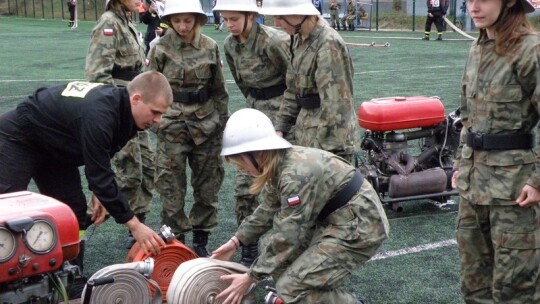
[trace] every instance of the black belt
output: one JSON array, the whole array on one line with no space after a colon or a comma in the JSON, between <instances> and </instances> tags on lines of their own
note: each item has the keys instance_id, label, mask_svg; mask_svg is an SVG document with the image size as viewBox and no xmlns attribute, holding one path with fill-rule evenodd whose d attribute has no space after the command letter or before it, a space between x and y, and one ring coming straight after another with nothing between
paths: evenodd
<instances>
[{"instance_id":1,"label":"black belt","mask_svg":"<svg viewBox=\"0 0 540 304\"><path fill-rule=\"evenodd\" d=\"M310 94L312 95L300 96L296 95L296 99L298 107L309 109L319 108L320 106L320 102L321 102L319 94Z\"/></svg>"},{"instance_id":2,"label":"black belt","mask_svg":"<svg viewBox=\"0 0 540 304\"><path fill-rule=\"evenodd\" d=\"M356 170L351 180L347 184L346 186L339 191L328 201L319 214L317 218L318 221L322 221L326 219L326 217L336 210L347 204L351 199L359 190L364 180L364 178L360 172Z\"/></svg>"},{"instance_id":3,"label":"black belt","mask_svg":"<svg viewBox=\"0 0 540 304\"><path fill-rule=\"evenodd\" d=\"M142 72L141 71L140 69L132 68L119 68L121 67L115 65L112 70L111 74L112 78L119 79L127 81L130 81Z\"/></svg>"},{"instance_id":4,"label":"black belt","mask_svg":"<svg viewBox=\"0 0 540 304\"><path fill-rule=\"evenodd\" d=\"M256 88L251 88L249 89L251 96L258 100L266 100L283 95L283 94L286 89L286 85L282 83L277 85L276 85L265 88L260 89Z\"/></svg>"},{"instance_id":5,"label":"black belt","mask_svg":"<svg viewBox=\"0 0 540 304\"><path fill-rule=\"evenodd\" d=\"M503 150L524 149L528 149L533 148L535 139L533 134L487 134L479 133L469 130L467 134L467 145L475 150Z\"/></svg>"},{"instance_id":6,"label":"black belt","mask_svg":"<svg viewBox=\"0 0 540 304\"><path fill-rule=\"evenodd\" d=\"M205 102L209 99L209 95L208 90L204 89L202 89L198 91L173 91L173 98L174 102L177 102L187 104L191 104L196 103Z\"/></svg>"}]
</instances>

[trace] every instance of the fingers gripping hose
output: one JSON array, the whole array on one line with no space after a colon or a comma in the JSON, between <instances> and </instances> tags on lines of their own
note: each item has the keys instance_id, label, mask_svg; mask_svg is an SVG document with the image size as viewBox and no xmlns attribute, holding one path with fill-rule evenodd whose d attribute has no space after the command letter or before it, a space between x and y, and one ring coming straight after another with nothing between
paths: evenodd
<instances>
[{"instance_id":1,"label":"fingers gripping hose","mask_svg":"<svg viewBox=\"0 0 540 304\"><path fill-rule=\"evenodd\" d=\"M95 273L88 281L90 282L103 281L110 279L108 284L98 285L90 289L88 285L84 287L82 297L86 302L94 304L113 303L122 303L145 304L150 303L155 304L162 303L162 297L157 284L151 280L147 279L152 274L154 267L154 260L150 258L145 261L113 265L103 268ZM148 283L155 285L158 291L153 298ZM89 301L86 297L90 297Z\"/></svg>"},{"instance_id":2,"label":"fingers gripping hose","mask_svg":"<svg viewBox=\"0 0 540 304\"><path fill-rule=\"evenodd\" d=\"M221 280L221 276L225 275L246 273L249 269L241 264L208 258L199 258L182 263L175 272L171 281L167 294L167 303L172 304L186 303L193 304L218 304L223 302L215 300L215 297L229 286L229 282ZM254 303L254 293L248 293L244 298L242 303L247 304Z\"/></svg>"}]
</instances>

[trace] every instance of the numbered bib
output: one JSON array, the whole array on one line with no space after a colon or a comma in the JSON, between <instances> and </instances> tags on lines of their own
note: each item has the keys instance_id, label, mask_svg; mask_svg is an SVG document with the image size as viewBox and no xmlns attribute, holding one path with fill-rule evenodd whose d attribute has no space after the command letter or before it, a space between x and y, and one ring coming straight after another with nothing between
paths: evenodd
<instances>
[{"instance_id":1,"label":"numbered bib","mask_svg":"<svg viewBox=\"0 0 540 304\"><path fill-rule=\"evenodd\" d=\"M68 83L68 84L64 90L61 95L67 97L73 97L84 98L89 91L94 88L98 86L103 85L102 83L95 83L79 81L74 81L76 82L72 82Z\"/></svg>"}]
</instances>

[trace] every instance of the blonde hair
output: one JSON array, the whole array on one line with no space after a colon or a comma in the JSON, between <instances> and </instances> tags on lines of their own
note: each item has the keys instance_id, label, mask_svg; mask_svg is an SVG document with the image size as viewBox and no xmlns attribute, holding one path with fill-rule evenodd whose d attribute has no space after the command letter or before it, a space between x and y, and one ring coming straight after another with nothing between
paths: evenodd
<instances>
[{"instance_id":1,"label":"blonde hair","mask_svg":"<svg viewBox=\"0 0 540 304\"><path fill-rule=\"evenodd\" d=\"M275 174L275 172L277 165L283 157L287 149L276 149L274 150L266 150L262 151L246 152L247 153L253 153L258 162L259 170L260 174L254 177L253 183L250 187L249 192L252 194L258 194L263 188L271 179ZM241 156L243 153L239 154L231 155L225 157L225 161L230 163L234 165L239 165L244 163Z\"/></svg>"}]
</instances>

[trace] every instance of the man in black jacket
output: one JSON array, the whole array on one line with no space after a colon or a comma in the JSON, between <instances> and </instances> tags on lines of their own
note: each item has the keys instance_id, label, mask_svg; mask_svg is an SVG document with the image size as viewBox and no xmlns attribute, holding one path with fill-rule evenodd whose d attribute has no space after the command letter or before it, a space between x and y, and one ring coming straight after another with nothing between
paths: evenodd
<instances>
[{"instance_id":1,"label":"man in black jacket","mask_svg":"<svg viewBox=\"0 0 540 304\"><path fill-rule=\"evenodd\" d=\"M172 91L166 78L158 72L146 72L135 77L126 88L87 82L72 82L65 85L39 89L14 109L0 116L0 193L5 193L26 190L32 178L41 193L54 198L70 206L79 221L80 230L84 230L91 224L86 216L86 199L83 192L78 167L83 166L90 190L93 194L94 213L91 219L98 226L105 218L105 210L119 223L127 226L146 252L158 253L160 244L164 245L163 240L151 229L140 222L130 209L126 197L120 192L109 160L140 130L146 129L158 122L172 102ZM76 264L82 269L82 253Z\"/></svg>"}]
</instances>

